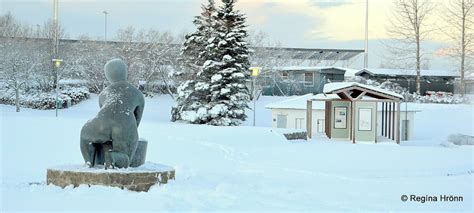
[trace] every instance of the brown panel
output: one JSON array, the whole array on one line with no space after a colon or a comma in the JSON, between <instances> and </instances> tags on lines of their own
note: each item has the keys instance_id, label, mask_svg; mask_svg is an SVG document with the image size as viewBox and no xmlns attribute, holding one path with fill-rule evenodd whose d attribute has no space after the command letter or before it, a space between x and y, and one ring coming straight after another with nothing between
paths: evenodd
<instances>
[{"instance_id":1,"label":"brown panel","mask_svg":"<svg viewBox=\"0 0 474 213\"><path fill-rule=\"evenodd\" d=\"M325 132L329 139L330 137L331 139L331 132L330 128L331 126L330 122L331 116L330 118L331 112L331 105L332 101L325 101Z\"/></svg>"},{"instance_id":2,"label":"brown panel","mask_svg":"<svg viewBox=\"0 0 474 213\"><path fill-rule=\"evenodd\" d=\"M352 112L353 112L352 108L353 102L351 102L350 105L351 121L350 119L351 125L351 127L349 133L350 133L350 137L348 137L352 140L353 135L352 120L353 115ZM347 122L347 119L346 120Z\"/></svg>"},{"instance_id":3,"label":"brown panel","mask_svg":"<svg viewBox=\"0 0 474 213\"><path fill-rule=\"evenodd\" d=\"M352 108L351 115L351 132L353 133L352 136L352 141L355 145L355 114L356 102L351 102L351 110Z\"/></svg>"}]
</instances>

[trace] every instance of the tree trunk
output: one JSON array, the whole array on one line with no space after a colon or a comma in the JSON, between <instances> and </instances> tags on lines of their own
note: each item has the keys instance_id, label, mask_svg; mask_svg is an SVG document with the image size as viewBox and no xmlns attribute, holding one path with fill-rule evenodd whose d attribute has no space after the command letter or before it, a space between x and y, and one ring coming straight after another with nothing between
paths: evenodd
<instances>
[{"instance_id":1,"label":"tree trunk","mask_svg":"<svg viewBox=\"0 0 474 213\"><path fill-rule=\"evenodd\" d=\"M15 88L15 98L16 112L20 112L19 93L19 89L18 84Z\"/></svg>"},{"instance_id":2,"label":"tree trunk","mask_svg":"<svg viewBox=\"0 0 474 213\"><path fill-rule=\"evenodd\" d=\"M465 58L466 53L465 52L466 43L465 38L465 32L466 28L465 23L466 16L465 11L465 5L463 0L462 3L462 25L461 44L461 57L460 76L460 90L461 96L464 96L465 94L465 84L464 80Z\"/></svg>"},{"instance_id":3,"label":"tree trunk","mask_svg":"<svg viewBox=\"0 0 474 213\"><path fill-rule=\"evenodd\" d=\"M421 69L421 64L420 47L420 42L419 27L416 33L417 34L416 37L416 92L419 94L421 94L421 81L420 75Z\"/></svg>"}]
</instances>

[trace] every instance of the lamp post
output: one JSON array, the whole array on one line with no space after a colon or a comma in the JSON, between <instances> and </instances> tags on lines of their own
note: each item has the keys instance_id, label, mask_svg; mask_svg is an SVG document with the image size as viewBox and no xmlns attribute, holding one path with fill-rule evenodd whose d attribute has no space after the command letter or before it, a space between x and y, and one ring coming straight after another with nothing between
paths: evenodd
<instances>
[{"instance_id":1,"label":"lamp post","mask_svg":"<svg viewBox=\"0 0 474 213\"><path fill-rule=\"evenodd\" d=\"M104 19L105 24L104 29L104 42L107 42L107 15L109 14L108 12L104 10L103 13L104 13L105 21Z\"/></svg>"},{"instance_id":2,"label":"lamp post","mask_svg":"<svg viewBox=\"0 0 474 213\"><path fill-rule=\"evenodd\" d=\"M252 85L253 91L253 126L255 126L256 120L256 98L257 94L256 89L256 79L260 73L261 67L251 67L250 69L251 71L251 75L253 79Z\"/></svg>"},{"instance_id":3,"label":"lamp post","mask_svg":"<svg viewBox=\"0 0 474 213\"><path fill-rule=\"evenodd\" d=\"M59 5L58 0L54 0L53 3L53 53L52 66L55 76L54 80L55 86L56 99L55 108L56 117L58 117L58 85L59 77L58 73L59 71L59 67L62 61L62 60L57 58L59 58L59 22L58 17Z\"/></svg>"},{"instance_id":4,"label":"lamp post","mask_svg":"<svg viewBox=\"0 0 474 213\"><path fill-rule=\"evenodd\" d=\"M365 26L365 39L364 62L364 68L367 68L368 66L368 0L366 0L366 9Z\"/></svg>"},{"instance_id":5,"label":"lamp post","mask_svg":"<svg viewBox=\"0 0 474 213\"><path fill-rule=\"evenodd\" d=\"M55 91L56 95L55 100L55 109L56 117L58 117L59 100L58 82L59 80L57 79L55 87L56 87ZM56 59L52 59L53 65L56 71L56 76L58 76L57 73L59 70L60 64L61 66L62 59L58 59L54 58Z\"/></svg>"}]
</instances>

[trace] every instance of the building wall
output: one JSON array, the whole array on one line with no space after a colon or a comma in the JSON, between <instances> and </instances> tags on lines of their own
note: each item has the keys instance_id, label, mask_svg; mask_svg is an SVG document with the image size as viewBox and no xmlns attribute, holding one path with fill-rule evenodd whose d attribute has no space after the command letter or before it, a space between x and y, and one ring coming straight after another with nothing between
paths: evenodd
<instances>
[{"instance_id":1,"label":"building wall","mask_svg":"<svg viewBox=\"0 0 474 213\"><path fill-rule=\"evenodd\" d=\"M297 70L293 71L277 71L271 74L275 76L265 76L270 79L264 82L268 82L268 86L263 89L263 95L302 95L306 94L311 93L315 94L322 93L324 86L328 81L327 78L332 82L340 82L344 80L344 72L335 72L325 71L325 74L318 71L304 71ZM307 72L313 73L313 81L311 85L304 84L304 77ZM288 72L288 79L284 79L280 76L282 72ZM270 80L272 77L276 81Z\"/></svg>"},{"instance_id":2,"label":"building wall","mask_svg":"<svg viewBox=\"0 0 474 213\"><path fill-rule=\"evenodd\" d=\"M350 107L351 103L347 101L332 101L332 105L331 122L331 138L345 139L349 139L350 137L350 132L351 124L350 120L351 116L351 112ZM346 117L346 127L345 129L335 128L335 112L336 114L335 108L337 107L346 107L347 116Z\"/></svg>"},{"instance_id":3,"label":"building wall","mask_svg":"<svg viewBox=\"0 0 474 213\"><path fill-rule=\"evenodd\" d=\"M415 116L415 112L411 111L410 110L407 114L404 110L404 104L401 105L400 120L400 140L403 141L404 139L403 135L405 131L405 130L402 129L402 123L404 120L408 120L408 127L407 131L408 135L408 140L412 139L414 135L414 127L415 123L414 120ZM377 135L381 135L382 127L382 116L381 107L379 104L378 110L379 110L377 114Z\"/></svg>"},{"instance_id":4,"label":"building wall","mask_svg":"<svg viewBox=\"0 0 474 213\"><path fill-rule=\"evenodd\" d=\"M302 109L272 109L272 128L277 128L277 123L278 115L287 115L286 129L297 129L306 130L306 110ZM400 122L407 119L409 123L408 128L408 140L412 139L414 135L414 127L415 123L414 121L415 115L415 111L410 111L406 114L403 110L403 103L401 107L400 118ZM313 110L312 131L314 135L322 133L318 131L318 125L322 125L320 120L324 120L324 110L321 109L317 110ZM346 131L341 131L341 129L337 129L336 134L333 138L340 138L349 140L350 122L349 118L350 114L348 114L347 128ZM377 135L380 136L381 135L382 127L381 122L382 118L382 114L381 109L379 104L377 115ZM348 113L350 113L349 107L351 103L347 102L342 104L338 104L338 106L348 106ZM296 119L301 119L302 126L296 126ZM332 124L330 128L334 131L334 124ZM404 130L400 129L400 135L403 134ZM405 137L400 136L401 140ZM331 116L334 117L334 111ZM358 140L363 141L363 138ZM400 128L402 128L402 126L400 123ZM318 119L319 121L320 124L318 124Z\"/></svg>"},{"instance_id":5,"label":"building wall","mask_svg":"<svg viewBox=\"0 0 474 213\"><path fill-rule=\"evenodd\" d=\"M278 119L278 115L286 115L287 124L286 127L288 129L300 129L306 131L306 110L302 109L272 109L272 126L273 128L277 128ZM312 130L313 134L318 134L318 120L324 120L324 110L313 110L312 119ZM319 125L324 125L324 121L320 124ZM324 129L323 127L323 131L324 133ZM301 123L301 125L298 124Z\"/></svg>"}]
</instances>

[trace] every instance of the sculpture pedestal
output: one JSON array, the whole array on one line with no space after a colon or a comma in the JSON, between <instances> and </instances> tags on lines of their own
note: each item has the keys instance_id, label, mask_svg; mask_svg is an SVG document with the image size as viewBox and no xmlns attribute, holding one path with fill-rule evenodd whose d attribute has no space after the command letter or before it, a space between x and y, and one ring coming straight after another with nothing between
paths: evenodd
<instances>
[{"instance_id":1,"label":"sculpture pedestal","mask_svg":"<svg viewBox=\"0 0 474 213\"><path fill-rule=\"evenodd\" d=\"M90 168L86 165L79 165L59 166L47 169L47 185L52 184L63 188L69 185L76 187L82 184L91 185L100 185L123 188L133 191L148 191L150 187L156 184L166 184L168 180L175 179L175 171L172 167L148 162L143 165L135 168L131 167L124 169L110 169L106 170L103 168L98 167Z\"/></svg>"}]
</instances>

